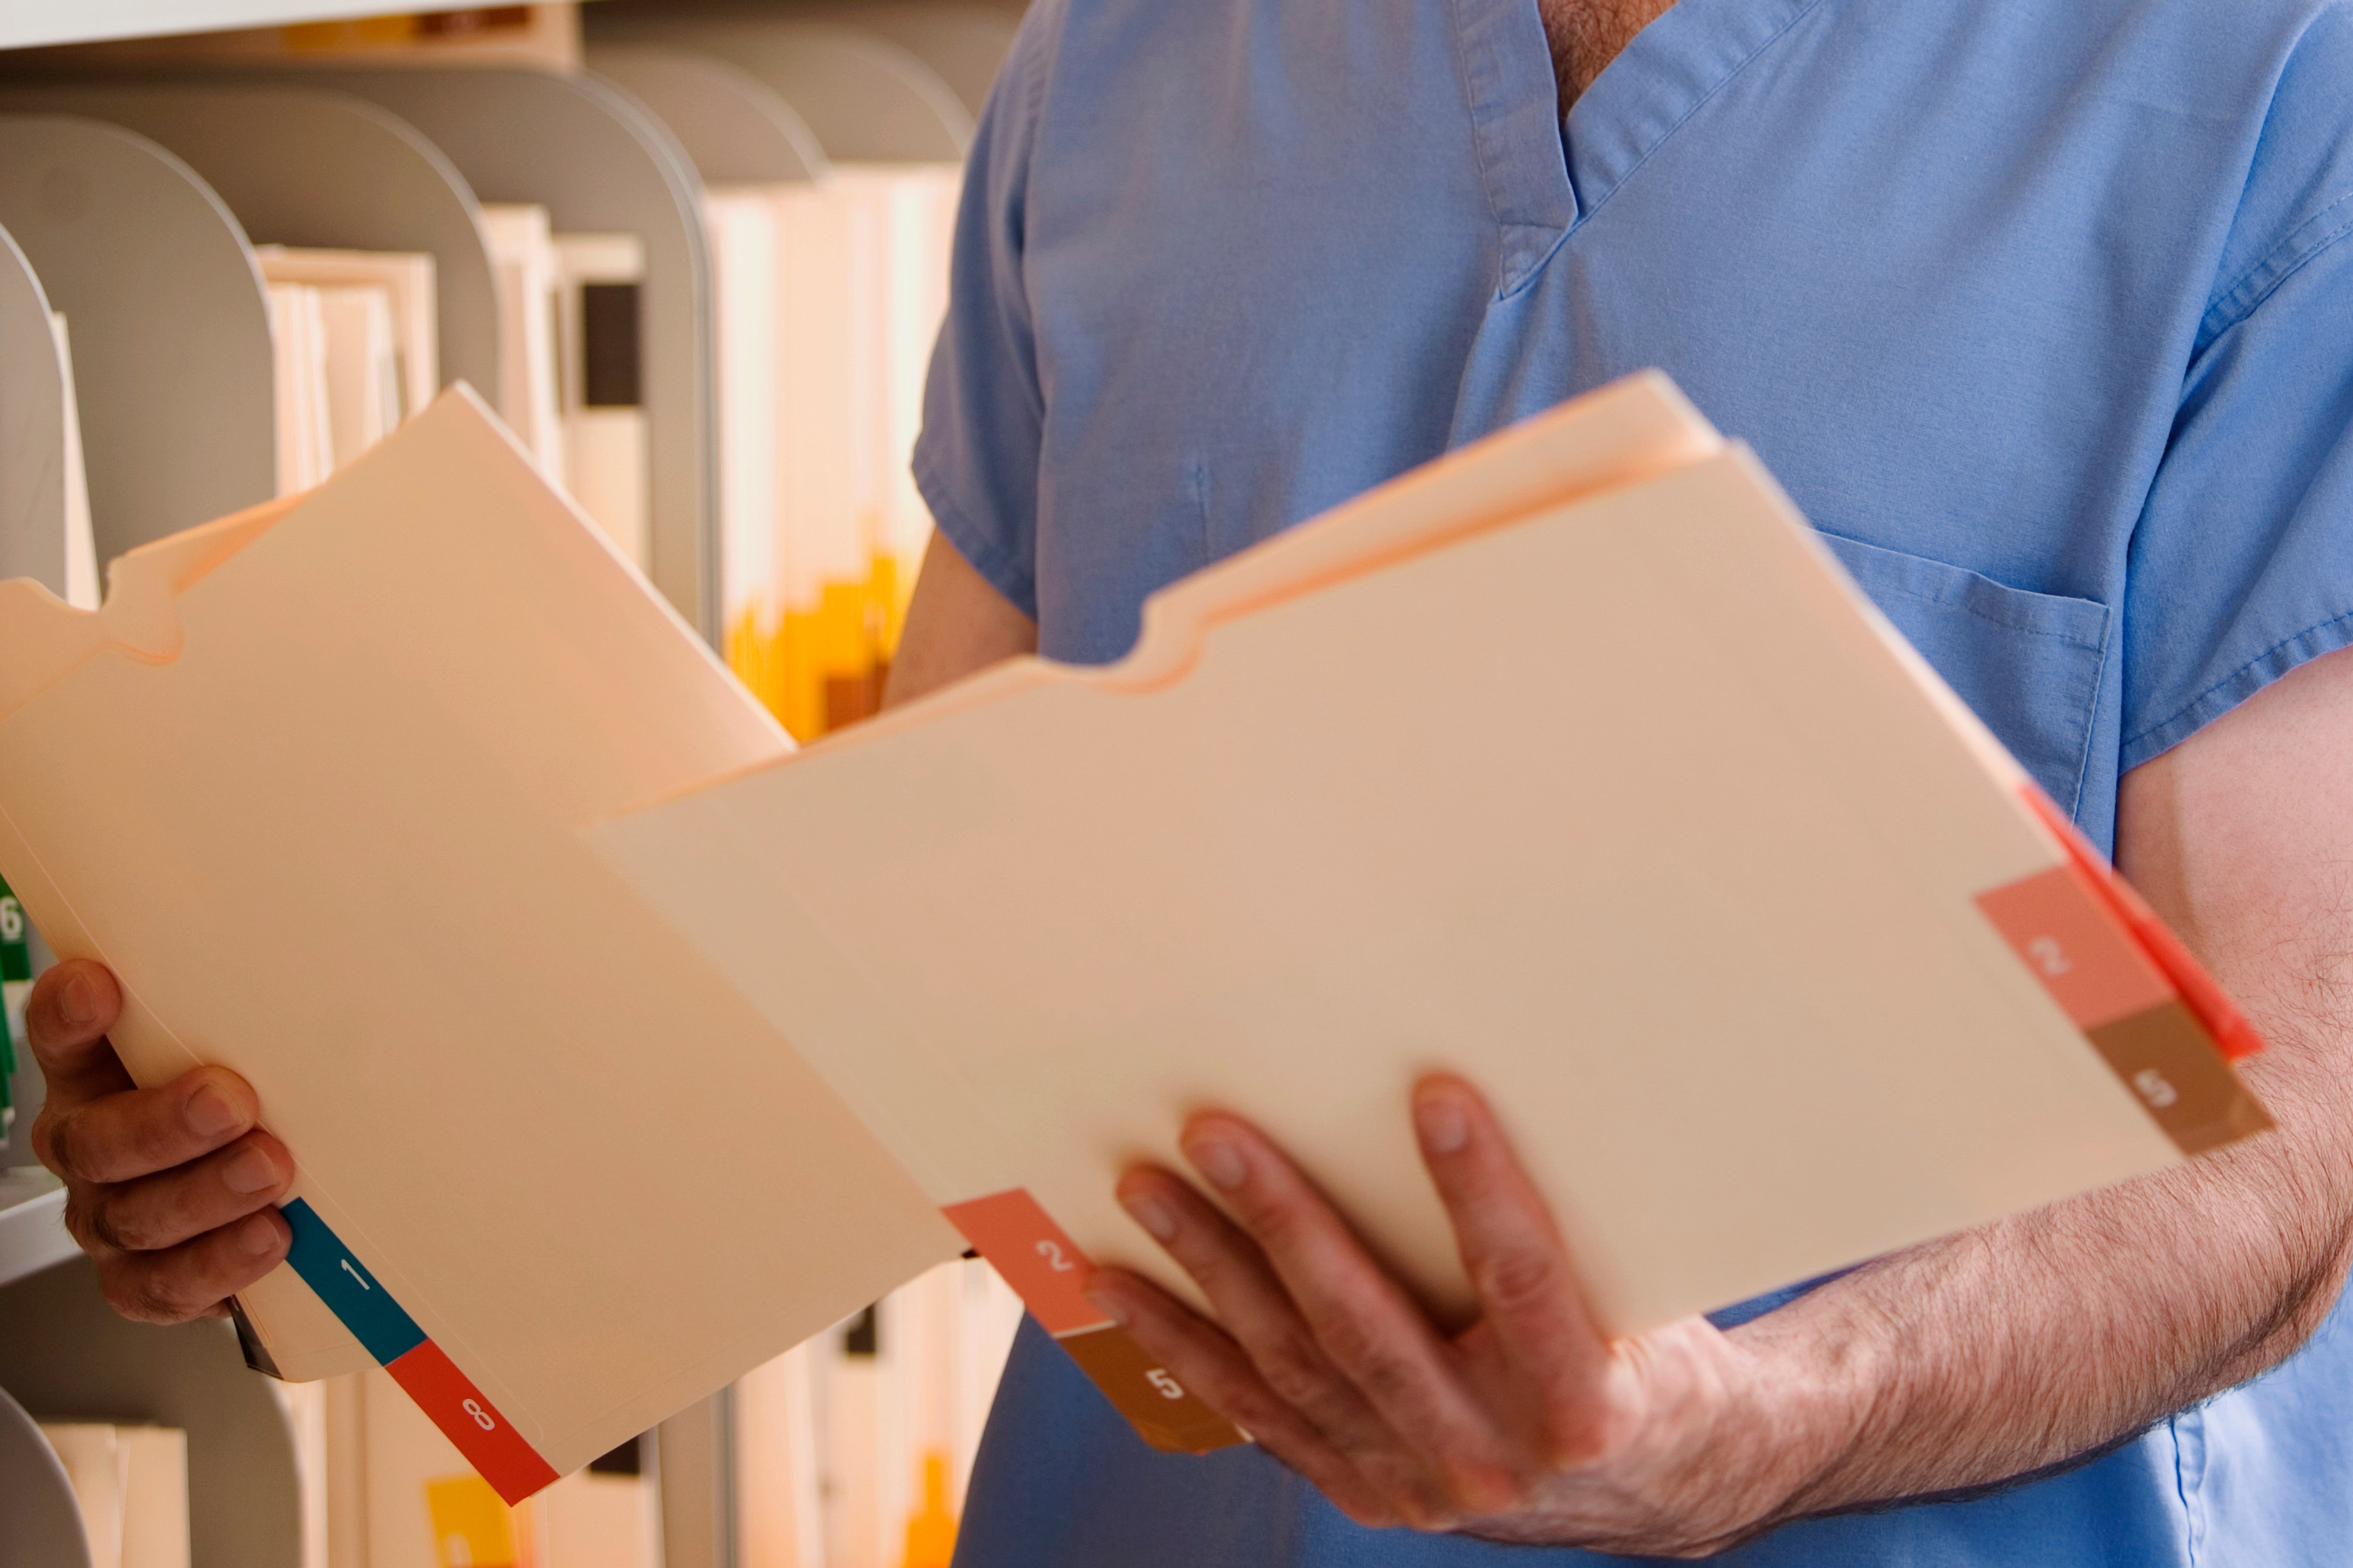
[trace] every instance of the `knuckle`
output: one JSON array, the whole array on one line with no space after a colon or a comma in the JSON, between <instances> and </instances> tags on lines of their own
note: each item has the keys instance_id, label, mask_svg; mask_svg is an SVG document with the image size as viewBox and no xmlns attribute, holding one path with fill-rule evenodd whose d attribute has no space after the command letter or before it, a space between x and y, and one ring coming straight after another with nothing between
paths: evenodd
<instances>
[{"instance_id":1,"label":"knuckle","mask_svg":"<svg viewBox=\"0 0 2353 1568\"><path fill-rule=\"evenodd\" d=\"M1314 1232L1314 1217L1300 1203L1285 1194L1261 1198L1240 1210L1246 1227L1269 1254L1295 1256L1304 1250Z\"/></svg>"},{"instance_id":2,"label":"knuckle","mask_svg":"<svg viewBox=\"0 0 2353 1568\"><path fill-rule=\"evenodd\" d=\"M89 1179L84 1168L82 1129L79 1118L46 1108L35 1125L35 1146L37 1151L47 1149L46 1160L52 1171L68 1179Z\"/></svg>"},{"instance_id":3,"label":"knuckle","mask_svg":"<svg viewBox=\"0 0 2353 1568\"><path fill-rule=\"evenodd\" d=\"M61 1155L55 1146L56 1115L46 1106L41 1114L37 1117L30 1133L30 1145L37 1158L46 1168L61 1176L69 1175Z\"/></svg>"},{"instance_id":4,"label":"knuckle","mask_svg":"<svg viewBox=\"0 0 2353 1568\"><path fill-rule=\"evenodd\" d=\"M1555 1259L1527 1248L1514 1247L1500 1251L1482 1260L1475 1272L1475 1287L1481 1299L1492 1307L1507 1310L1540 1305L1551 1299L1558 1290L1562 1270Z\"/></svg>"},{"instance_id":5,"label":"knuckle","mask_svg":"<svg viewBox=\"0 0 2353 1568\"><path fill-rule=\"evenodd\" d=\"M67 1215L68 1227L85 1246L114 1252L135 1250L125 1243L118 1226L112 1205L105 1194L84 1192L69 1194Z\"/></svg>"},{"instance_id":6,"label":"knuckle","mask_svg":"<svg viewBox=\"0 0 2353 1568\"><path fill-rule=\"evenodd\" d=\"M185 1321L200 1314L206 1304L190 1301L184 1290L170 1281L161 1268L121 1263L110 1271L102 1283L105 1298L119 1315L134 1321L166 1325Z\"/></svg>"},{"instance_id":7,"label":"knuckle","mask_svg":"<svg viewBox=\"0 0 2353 1568\"><path fill-rule=\"evenodd\" d=\"M153 1204L137 1202L127 1194L101 1208L107 1243L120 1251L135 1253L157 1251L179 1239L165 1216L157 1213Z\"/></svg>"},{"instance_id":8,"label":"knuckle","mask_svg":"<svg viewBox=\"0 0 2353 1568\"><path fill-rule=\"evenodd\" d=\"M1321 1315L1312 1325L1314 1338L1327 1356L1360 1382L1390 1373L1398 1365L1385 1338L1371 1325L1353 1316L1336 1312Z\"/></svg>"},{"instance_id":9,"label":"knuckle","mask_svg":"<svg viewBox=\"0 0 2353 1568\"><path fill-rule=\"evenodd\" d=\"M1419 1390L1421 1381L1407 1361L1386 1349L1366 1352L1354 1365L1354 1373L1359 1385L1377 1407L1395 1408L1409 1402Z\"/></svg>"},{"instance_id":10,"label":"knuckle","mask_svg":"<svg viewBox=\"0 0 2353 1568\"><path fill-rule=\"evenodd\" d=\"M1265 1347L1253 1358L1263 1381L1279 1400L1295 1408L1304 1408L1321 1402L1330 1378L1330 1370L1320 1352L1298 1334L1285 1334Z\"/></svg>"}]
</instances>

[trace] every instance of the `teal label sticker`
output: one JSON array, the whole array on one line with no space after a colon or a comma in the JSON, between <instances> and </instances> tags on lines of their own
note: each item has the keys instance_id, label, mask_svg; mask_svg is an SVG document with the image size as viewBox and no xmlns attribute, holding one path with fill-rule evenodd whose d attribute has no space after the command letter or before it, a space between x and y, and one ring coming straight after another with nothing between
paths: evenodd
<instances>
[{"instance_id":1,"label":"teal label sticker","mask_svg":"<svg viewBox=\"0 0 2353 1568\"><path fill-rule=\"evenodd\" d=\"M280 1206L293 1234L287 1261L379 1363L387 1365L426 1340L425 1333L364 1267L305 1201L298 1199Z\"/></svg>"}]
</instances>

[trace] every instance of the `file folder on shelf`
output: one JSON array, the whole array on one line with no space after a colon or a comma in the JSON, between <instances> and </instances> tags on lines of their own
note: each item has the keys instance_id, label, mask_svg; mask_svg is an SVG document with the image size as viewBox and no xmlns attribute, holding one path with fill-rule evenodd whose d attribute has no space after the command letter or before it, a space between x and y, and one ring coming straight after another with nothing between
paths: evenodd
<instances>
[{"instance_id":1,"label":"file folder on shelf","mask_svg":"<svg viewBox=\"0 0 2353 1568\"><path fill-rule=\"evenodd\" d=\"M126 558L102 616L75 616L26 583L0 587L0 867L61 951L113 963L130 998L119 1044L142 1082L212 1059L246 1073L298 1162L292 1267L507 1497L520 1496L972 1243L1152 1443L1200 1450L1239 1436L1085 1302L1089 1260L1124 1262L1187 1289L1110 1197L1123 1163L1168 1158L1184 1113L1211 1102L1250 1115L1290 1149L1437 1310L1463 1310L1469 1293L1409 1138L1405 1093L1420 1071L1457 1069L1488 1091L1569 1238L1600 1321L1624 1332L2181 1159L2267 1125L2224 1058L2254 1043L2225 998L2032 793L2023 773L1847 582L1763 470L1654 375L1632 378L1455 454L1155 596L1129 658L1098 670L1019 658L801 754L465 395L448 396L310 497L226 520ZM624 1158L610 1131L626 1115L648 1152Z\"/></svg>"}]
</instances>

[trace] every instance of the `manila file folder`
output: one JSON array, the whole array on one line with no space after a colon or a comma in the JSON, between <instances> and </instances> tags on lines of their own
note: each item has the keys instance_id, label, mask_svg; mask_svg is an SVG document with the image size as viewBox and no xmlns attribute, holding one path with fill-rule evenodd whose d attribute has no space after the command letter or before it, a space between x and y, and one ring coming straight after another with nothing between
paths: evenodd
<instances>
[{"instance_id":1,"label":"manila file folder","mask_svg":"<svg viewBox=\"0 0 2353 1568\"><path fill-rule=\"evenodd\" d=\"M1411 1147L1405 1090L1423 1070L1457 1069L1488 1092L1562 1223L1600 1321L1626 1332L2170 1163L2267 1125L2225 1059L2253 1046L2243 1021L1832 563L1757 462L1651 374L1616 384L1452 455L1164 592L1126 660L1098 669L1019 658L800 752L461 392L311 493L125 556L101 614L72 613L26 583L0 586L0 868L61 951L113 964L131 1001L119 1045L142 1082L208 1059L245 1072L300 1163L290 1263L245 1299L261 1340L290 1376L382 1361L506 1496L527 1493L970 1243L1152 1443L1199 1450L1239 1436L1085 1303L1088 1268L1115 1259L1186 1289L1110 1198L1123 1163L1168 1158L1184 1113L1212 1103L1250 1115L1293 1152L1436 1311L1462 1310L1468 1293Z\"/></svg>"}]
</instances>

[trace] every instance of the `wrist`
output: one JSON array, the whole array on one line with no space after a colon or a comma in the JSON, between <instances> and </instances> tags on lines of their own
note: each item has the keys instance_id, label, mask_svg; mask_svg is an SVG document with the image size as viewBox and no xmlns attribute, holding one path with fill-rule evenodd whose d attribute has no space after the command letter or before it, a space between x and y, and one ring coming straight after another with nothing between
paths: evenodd
<instances>
[{"instance_id":1,"label":"wrist","mask_svg":"<svg viewBox=\"0 0 2353 1568\"><path fill-rule=\"evenodd\" d=\"M1891 1341L1873 1317L1831 1301L1809 1299L1733 1329L1726 1335L1746 1373L1736 1396L1734 1423L1752 1458L1757 1528L1879 1498L1862 1464L1871 1447L1869 1437L1895 1394Z\"/></svg>"}]
</instances>

